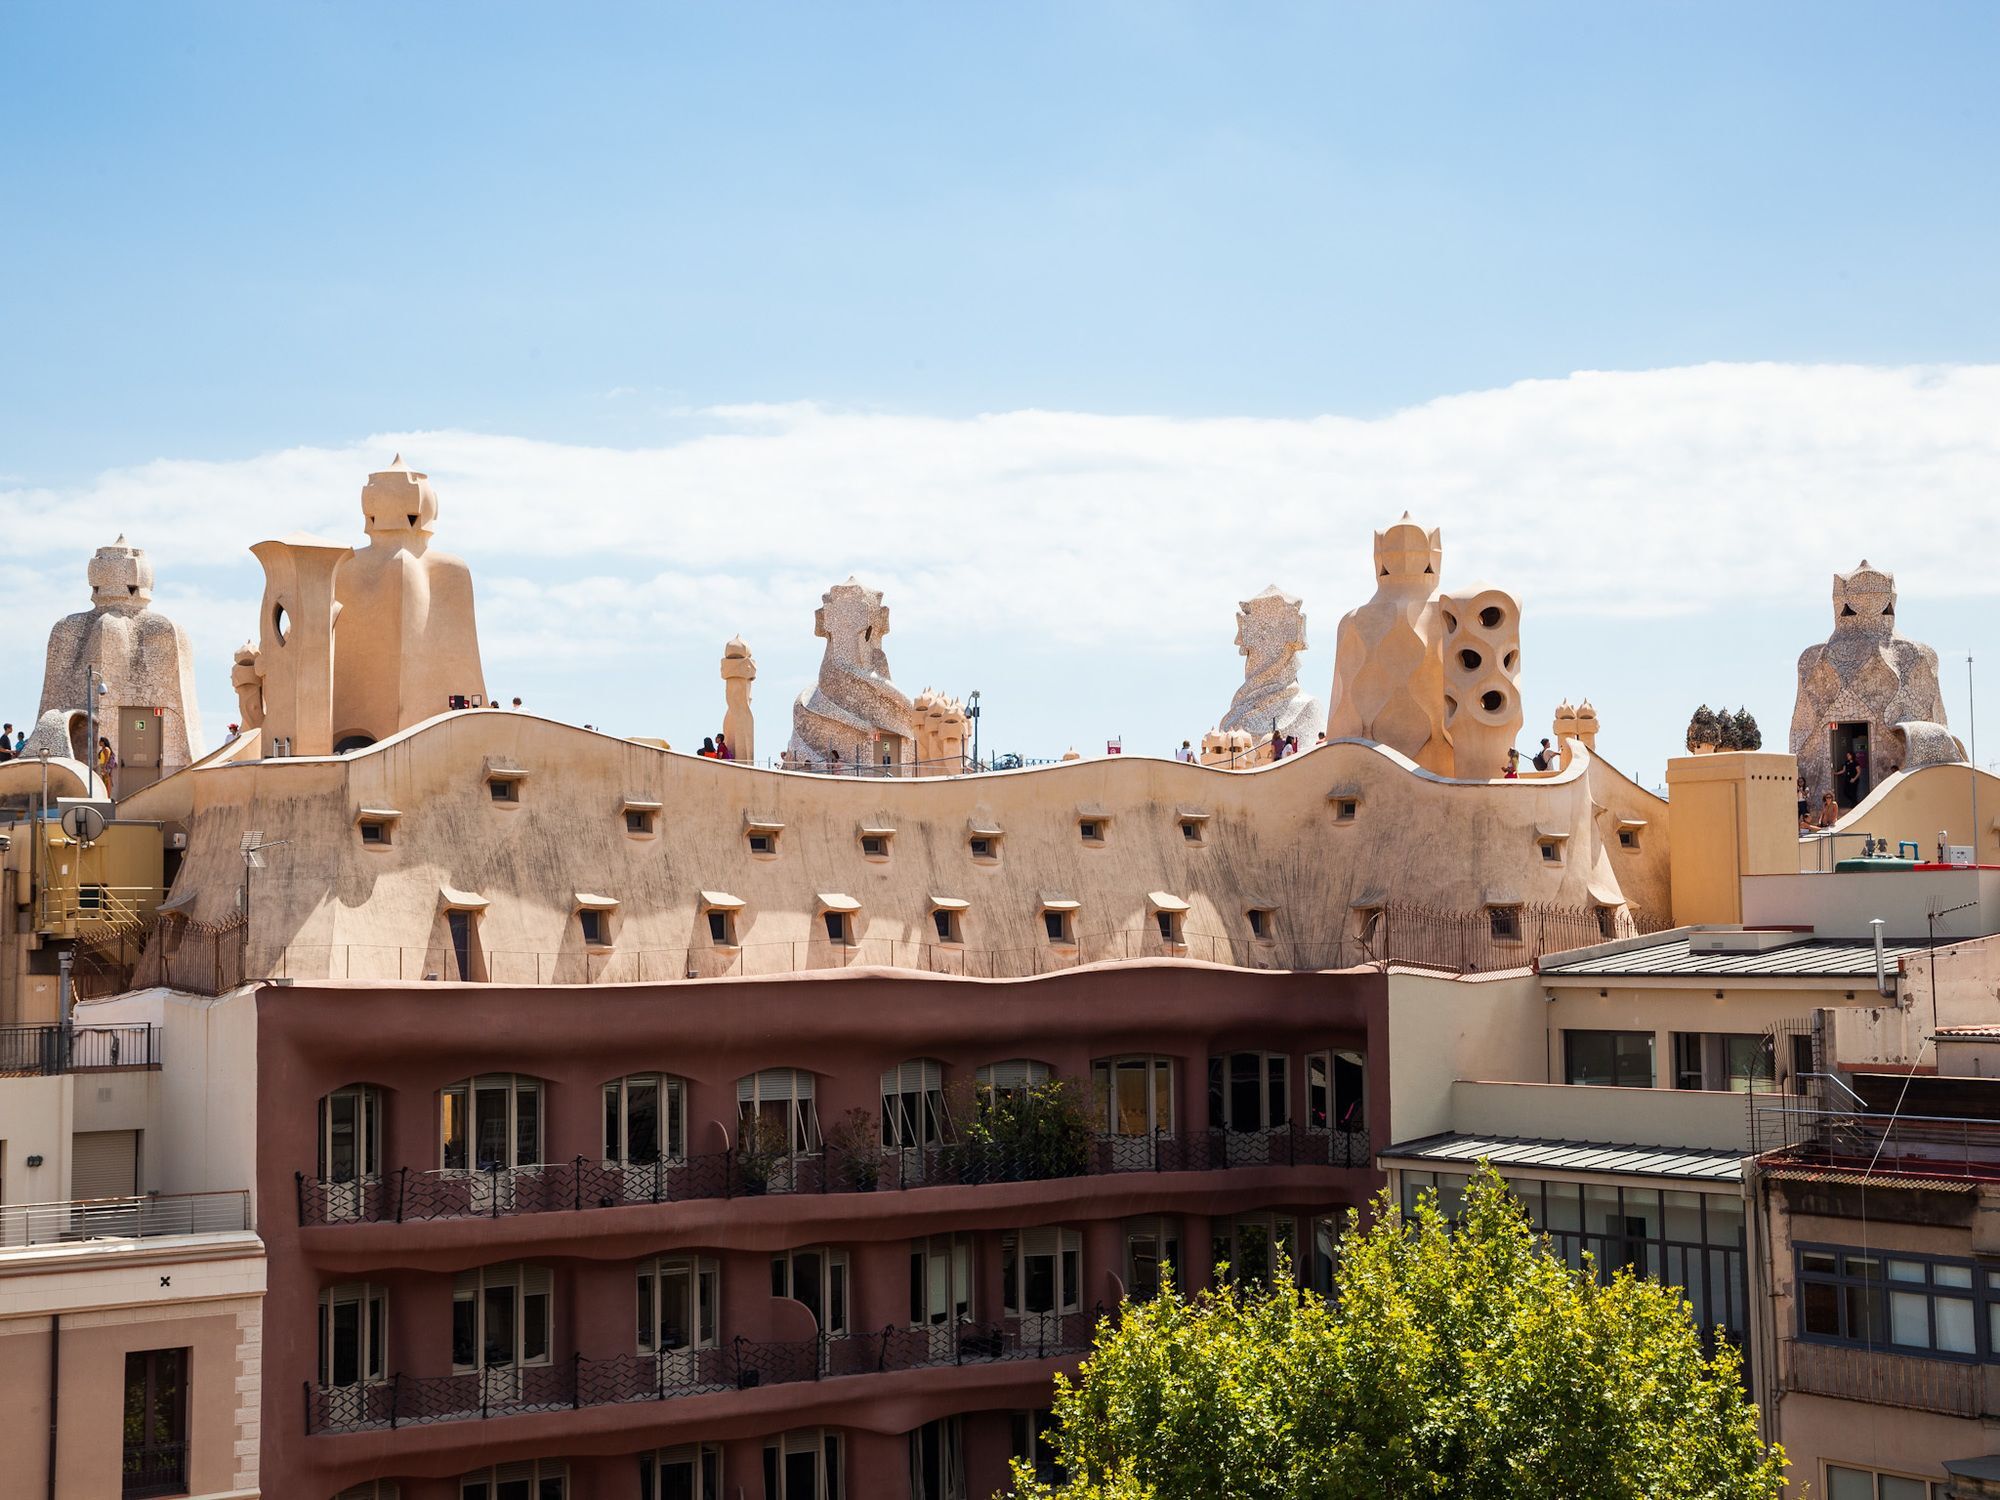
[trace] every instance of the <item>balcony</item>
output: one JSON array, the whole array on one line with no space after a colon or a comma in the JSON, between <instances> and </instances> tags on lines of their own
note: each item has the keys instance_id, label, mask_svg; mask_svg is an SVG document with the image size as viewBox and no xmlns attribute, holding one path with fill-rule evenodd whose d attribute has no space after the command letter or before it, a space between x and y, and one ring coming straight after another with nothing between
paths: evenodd
<instances>
[{"instance_id":1,"label":"balcony","mask_svg":"<svg viewBox=\"0 0 2000 1500\"><path fill-rule=\"evenodd\" d=\"M1055 1359L1088 1351L1103 1310L1086 1313L1028 1315L999 1323L910 1328L890 1326L874 1333L825 1334L795 1342L760 1342L738 1338L714 1348L664 1350L654 1354L591 1359L576 1354L567 1361L428 1377L395 1376L380 1383L332 1388L305 1386L306 1429L309 1434L358 1432L640 1403L789 1384L841 1380L859 1375Z\"/></svg>"},{"instance_id":2,"label":"balcony","mask_svg":"<svg viewBox=\"0 0 2000 1500\"><path fill-rule=\"evenodd\" d=\"M2000 1182L2000 1122L1984 1119L1871 1112L1853 1095L1849 1101L1853 1107L1821 1108L1808 1096L1782 1096L1754 1107L1752 1147L1767 1173L1790 1176L1802 1173L1862 1173L1897 1177L1909 1182Z\"/></svg>"},{"instance_id":3,"label":"balcony","mask_svg":"<svg viewBox=\"0 0 2000 1500\"><path fill-rule=\"evenodd\" d=\"M1986 1414L1984 1366L1974 1363L1934 1359L1790 1339L1785 1348L1783 1386L1789 1391L1972 1418Z\"/></svg>"},{"instance_id":4,"label":"balcony","mask_svg":"<svg viewBox=\"0 0 2000 1500\"><path fill-rule=\"evenodd\" d=\"M33 1025L0 1027L0 1076L53 1076L67 1073L129 1069L158 1069L161 1065L161 1027L151 1024L94 1026Z\"/></svg>"},{"instance_id":5,"label":"balcony","mask_svg":"<svg viewBox=\"0 0 2000 1500\"><path fill-rule=\"evenodd\" d=\"M149 1195L0 1206L0 1248L13 1249L52 1245L73 1245L89 1241L246 1232L251 1228L248 1191L237 1190L173 1195Z\"/></svg>"},{"instance_id":6,"label":"balcony","mask_svg":"<svg viewBox=\"0 0 2000 1500\"><path fill-rule=\"evenodd\" d=\"M1271 1132L1208 1131L1182 1135L1097 1137L1073 1153L968 1144L842 1152L832 1149L756 1163L733 1151L639 1164L609 1164L589 1159L479 1171L395 1170L379 1177L332 1184L295 1174L300 1226L469 1219L786 1194L841 1194L1060 1180L1102 1175L1205 1172L1278 1167L1373 1168L1369 1132L1295 1127Z\"/></svg>"}]
</instances>

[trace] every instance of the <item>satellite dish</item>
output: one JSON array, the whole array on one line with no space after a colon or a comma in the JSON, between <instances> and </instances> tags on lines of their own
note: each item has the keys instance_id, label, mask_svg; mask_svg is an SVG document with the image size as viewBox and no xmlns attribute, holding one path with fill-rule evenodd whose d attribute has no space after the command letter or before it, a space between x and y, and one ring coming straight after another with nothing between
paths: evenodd
<instances>
[{"instance_id":1,"label":"satellite dish","mask_svg":"<svg viewBox=\"0 0 2000 1500\"><path fill-rule=\"evenodd\" d=\"M65 834L80 845L89 845L102 836L106 826L106 820L103 814L94 807L81 805L68 808L61 815L60 824Z\"/></svg>"}]
</instances>

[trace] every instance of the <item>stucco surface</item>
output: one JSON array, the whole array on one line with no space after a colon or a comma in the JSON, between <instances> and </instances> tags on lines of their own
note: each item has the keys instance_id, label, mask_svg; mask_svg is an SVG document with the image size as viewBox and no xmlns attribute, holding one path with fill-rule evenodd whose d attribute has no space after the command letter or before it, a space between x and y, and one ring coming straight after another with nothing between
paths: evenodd
<instances>
[{"instance_id":1,"label":"stucco surface","mask_svg":"<svg viewBox=\"0 0 2000 1500\"><path fill-rule=\"evenodd\" d=\"M1222 731L1242 730L1256 739L1267 739L1274 734L1296 737L1303 748L1312 746L1325 726L1325 711L1321 703L1298 683L1296 656L1307 648L1306 619L1299 599L1272 585L1239 605L1236 644L1245 661L1245 679L1217 727Z\"/></svg>"}]
</instances>

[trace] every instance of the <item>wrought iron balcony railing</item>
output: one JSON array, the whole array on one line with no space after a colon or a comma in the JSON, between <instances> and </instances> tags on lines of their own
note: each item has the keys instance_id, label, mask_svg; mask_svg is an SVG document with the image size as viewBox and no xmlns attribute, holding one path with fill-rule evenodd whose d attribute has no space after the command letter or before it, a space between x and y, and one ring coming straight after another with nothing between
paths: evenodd
<instances>
[{"instance_id":1,"label":"wrought iron balcony railing","mask_svg":"<svg viewBox=\"0 0 2000 1500\"><path fill-rule=\"evenodd\" d=\"M157 1068L161 1065L160 1026L137 1022L126 1025L63 1026L58 1024L0 1026L0 1075L56 1075L72 1072L126 1068Z\"/></svg>"},{"instance_id":2,"label":"wrought iron balcony railing","mask_svg":"<svg viewBox=\"0 0 2000 1500\"><path fill-rule=\"evenodd\" d=\"M512 1366L445 1375L415 1377L399 1374L380 1382L334 1387L304 1386L306 1432L349 1432L672 1399L677 1397L907 1370L1042 1360L1087 1352L1105 1309L1099 1307L1088 1312L1029 1314L994 1323L882 1328L879 1332L827 1334L803 1341L763 1342L737 1338L716 1346L594 1359L579 1355L541 1365Z\"/></svg>"},{"instance_id":3,"label":"wrought iron balcony railing","mask_svg":"<svg viewBox=\"0 0 2000 1500\"><path fill-rule=\"evenodd\" d=\"M1269 1132L1210 1131L1142 1136L1103 1136L1072 1144L1024 1146L975 1142L844 1152L828 1147L814 1153L760 1158L736 1151L621 1165L584 1158L522 1167L459 1171L396 1169L377 1177L330 1183L295 1173L300 1225L439 1220L568 1211L784 1193L850 1193L1062 1179L1108 1174L1229 1170L1273 1166L1370 1167L1373 1159L1368 1131L1297 1127Z\"/></svg>"}]
</instances>

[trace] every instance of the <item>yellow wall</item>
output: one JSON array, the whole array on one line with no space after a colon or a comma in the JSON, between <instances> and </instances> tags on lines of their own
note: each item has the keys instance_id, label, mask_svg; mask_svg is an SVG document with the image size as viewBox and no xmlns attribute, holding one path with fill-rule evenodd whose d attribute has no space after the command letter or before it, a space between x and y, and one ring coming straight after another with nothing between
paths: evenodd
<instances>
[{"instance_id":1,"label":"yellow wall","mask_svg":"<svg viewBox=\"0 0 2000 1500\"><path fill-rule=\"evenodd\" d=\"M1858 854L1859 835L1870 834L1893 845L1904 839L1918 844L1919 859L1934 860L1941 829L1951 844L1972 844L1975 812L1978 822L1978 863L2000 863L2000 777L1967 765L1932 766L1890 777L1838 822L1837 831L1854 833L1857 839L1837 841L1842 858Z\"/></svg>"},{"instance_id":2,"label":"yellow wall","mask_svg":"<svg viewBox=\"0 0 2000 1500\"><path fill-rule=\"evenodd\" d=\"M1670 859L1673 924L1731 924L1741 921L1739 879L1745 875L1797 871L1796 759L1788 754L1760 752L1721 752L1713 755L1677 757L1667 763L1673 837Z\"/></svg>"}]
</instances>

